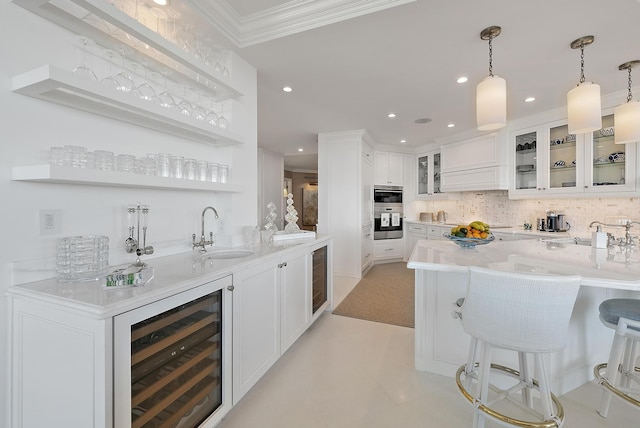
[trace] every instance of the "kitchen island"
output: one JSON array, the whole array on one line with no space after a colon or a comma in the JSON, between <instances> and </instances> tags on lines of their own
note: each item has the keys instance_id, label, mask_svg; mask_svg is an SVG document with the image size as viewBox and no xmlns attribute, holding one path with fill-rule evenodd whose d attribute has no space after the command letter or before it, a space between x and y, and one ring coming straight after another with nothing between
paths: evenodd
<instances>
[{"instance_id":1,"label":"kitchen island","mask_svg":"<svg viewBox=\"0 0 640 428\"><path fill-rule=\"evenodd\" d=\"M416 244L407 266L415 270L415 369L453 377L456 371L466 360L470 337L463 331L461 321L453 316L455 300L466 295L469 265L500 271L562 275L582 275L582 284L574 309L569 329L569 341L567 347L560 352L548 356L549 378L552 390L558 394L563 394L589 381L593 377L592 370L597 363L606 362L613 334L611 330L603 326L599 320L598 306L604 300L615 297L640 298L640 252L637 247L630 250L623 248L597 249L577 244L571 239L531 239L515 241L497 241L470 249L462 248L452 242L421 240ZM497 355L498 362L517 368L517 360L507 352Z\"/></svg>"}]
</instances>

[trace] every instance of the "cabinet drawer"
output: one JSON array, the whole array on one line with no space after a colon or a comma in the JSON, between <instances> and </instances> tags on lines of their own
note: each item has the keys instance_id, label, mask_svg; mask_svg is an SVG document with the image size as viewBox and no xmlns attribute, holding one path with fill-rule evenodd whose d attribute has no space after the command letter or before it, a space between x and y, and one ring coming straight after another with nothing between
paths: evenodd
<instances>
[{"instance_id":1,"label":"cabinet drawer","mask_svg":"<svg viewBox=\"0 0 640 428\"><path fill-rule=\"evenodd\" d=\"M374 253L376 260L389 259L402 258L404 249L403 244L403 240L399 239L393 240L387 240L379 241L375 242L374 247Z\"/></svg>"},{"instance_id":2,"label":"cabinet drawer","mask_svg":"<svg viewBox=\"0 0 640 428\"><path fill-rule=\"evenodd\" d=\"M407 232L409 233L424 234L426 235L428 226L425 224L421 224L407 223L408 227L407 228Z\"/></svg>"}]
</instances>

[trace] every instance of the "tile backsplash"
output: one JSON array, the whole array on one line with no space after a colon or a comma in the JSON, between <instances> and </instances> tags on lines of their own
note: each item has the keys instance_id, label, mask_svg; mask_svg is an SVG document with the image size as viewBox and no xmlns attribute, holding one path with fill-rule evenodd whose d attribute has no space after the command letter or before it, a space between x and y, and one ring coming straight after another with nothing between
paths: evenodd
<instances>
[{"instance_id":1,"label":"tile backsplash","mask_svg":"<svg viewBox=\"0 0 640 428\"><path fill-rule=\"evenodd\" d=\"M595 220L612 224L617 218L625 217L635 221L640 221L640 198L566 198L535 200L509 200L507 191L486 191L482 192L463 192L459 200L416 201L409 205L406 214L408 218L418 218L420 212L436 212L443 209L447 214L447 222L459 222L464 223L478 219L494 225L508 225L521 228L526 221L535 227L537 218L544 218L548 209L565 214L568 221L571 225L571 233L578 236L589 236L590 232L588 225ZM612 231L616 236L622 235L624 230ZM634 235L640 234L640 227L634 227Z\"/></svg>"}]
</instances>

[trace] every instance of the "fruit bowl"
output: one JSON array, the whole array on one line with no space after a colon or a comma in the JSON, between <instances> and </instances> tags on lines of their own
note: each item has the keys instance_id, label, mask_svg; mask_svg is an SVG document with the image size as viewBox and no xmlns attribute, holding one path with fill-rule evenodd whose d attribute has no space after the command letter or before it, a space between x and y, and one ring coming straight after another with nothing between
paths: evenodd
<instances>
[{"instance_id":1,"label":"fruit bowl","mask_svg":"<svg viewBox=\"0 0 640 428\"><path fill-rule=\"evenodd\" d=\"M444 233L444 237L452 241L457 244L463 248L472 248L478 245L485 245L495 240L495 237L491 232L487 238L470 238L453 236L449 233Z\"/></svg>"}]
</instances>

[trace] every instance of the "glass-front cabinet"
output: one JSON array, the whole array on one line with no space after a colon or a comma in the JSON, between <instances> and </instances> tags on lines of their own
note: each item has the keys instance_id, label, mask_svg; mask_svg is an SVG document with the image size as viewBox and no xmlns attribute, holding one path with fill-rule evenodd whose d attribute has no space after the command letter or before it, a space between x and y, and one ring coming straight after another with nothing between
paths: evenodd
<instances>
[{"instance_id":1,"label":"glass-front cabinet","mask_svg":"<svg viewBox=\"0 0 640 428\"><path fill-rule=\"evenodd\" d=\"M525 198L533 196L568 194L572 195L589 193L606 195L612 192L634 192L636 188L635 178L636 162L636 144L616 145L614 141L613 114L603 116L603 128L593 133L576 135L569 134L566 122L556 122L520 130L512 133L511 139L513 160L512 165L512 183L509 194L513 198Z\"/></svg>"},{"instance_id":2,"label":"glass-front cabinet","mask_svg":"<svg viewBox=\"0 0 640 428\"><path fill-rule=\"evenodd\" d=\"M440 187L441 151L434 151L418 155L417 158L417 195L418 199L425 199L441 193Z\"/></svg>"}]
</instances>

